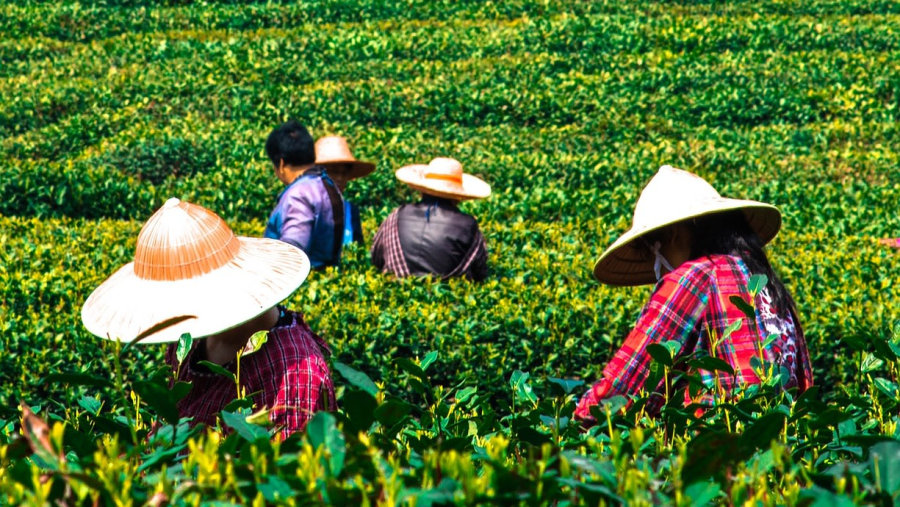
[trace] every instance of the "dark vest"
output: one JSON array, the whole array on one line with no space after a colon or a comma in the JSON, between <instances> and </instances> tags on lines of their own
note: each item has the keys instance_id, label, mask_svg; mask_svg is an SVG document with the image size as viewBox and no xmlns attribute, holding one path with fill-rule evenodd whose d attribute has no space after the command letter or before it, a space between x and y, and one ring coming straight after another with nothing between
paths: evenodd
<instances>
[{"instance_id":1,"label":"dark vest","mask_svg":"<svg viewBox=\"0 0 900 507\"><path fill-rule=\"evenodd\" d=\"M471 216L461 212L453 201L426 196L418 203L405 205L399 208L398 217L399 239L410 274L419 276L430 274L445 275L451 273L464 259L475 239L478 228L477 221ZM487 274L476 273L474 278L483 279Z\"/></svg>"}]
</instances>

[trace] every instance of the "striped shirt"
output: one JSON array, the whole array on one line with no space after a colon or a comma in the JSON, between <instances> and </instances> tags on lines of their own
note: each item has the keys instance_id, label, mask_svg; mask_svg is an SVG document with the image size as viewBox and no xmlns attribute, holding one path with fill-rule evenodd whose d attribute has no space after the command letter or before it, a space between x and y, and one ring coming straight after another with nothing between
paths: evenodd
<instances>
[{"instance_id":1,"label":"striped shirt","mask_svg":"<svg viewBox=\"0 0 900 507\"><path fill-rule=\"evenodd\" d=\"M240 389L253 398L255 410L268 409L271 422L278 428L283 438L302 429L317 410L334 410L336 406L334 389L326 357L330 354L330 350L323 340L311 331L300 313L284 312L281 319L268 333L267 340L257 351L244 355L240 360ZM203 359L203 341L197 340L181 368L178 380L192 383L192 388L188 395L177 404L181 417L192 417L195 422L214 426L218 415L237 395L237 387L231 379L212 372L197 362ZM166 362L174 368L178 368L175 352L176 343L167 348ZM222 366L233 373L237 372L236 360Z\"/></svg>"},{"instance_id":2,"label":"striped shirt","mask_svg":"<svg viewBox=\"0 0 900 507\"><path fill-rule=\"evenodd\" d=\"M604 399L617 395L633 396L643 390L665 393L665 387L662 383L647 390L645 385L653 360L646 348L651 344L675 341L679 346L674 358L699 353L724 360L734 371L734 375L723 371L696 370L709 392L692 399L688 388L685 392L685 405L695 402L711 404L718 385L727 396L740 386L761 383L750 359L757 357L786 369L788 377L785 387L797 387L802 391L812 385L812 371L804 337L793 317L778 319L766 289L755 296L756 319L750 319L729 299L736 295L749 303L752 297L748 288L750 273L742 259L726 255L713 255L687 262L661 279L639 317L637 323L604 370L601 380L593 385L576 407L576 417L590 419L590 407ZM648 408L652 412L660 408L664 396L652 396ZM726 337L726 329L737 320L741 324ZM773 330L779 333L764 347Z\"/></svg>"}]
</instances>

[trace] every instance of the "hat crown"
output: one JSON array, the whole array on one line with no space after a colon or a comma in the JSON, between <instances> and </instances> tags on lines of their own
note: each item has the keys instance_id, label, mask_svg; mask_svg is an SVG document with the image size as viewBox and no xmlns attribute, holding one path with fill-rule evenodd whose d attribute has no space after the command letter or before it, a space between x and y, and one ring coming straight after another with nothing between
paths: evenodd
<instances>
[{"instance_id":1,"label":"hat crown","mask_svg":"<svg viewBox=\"0 0 900 507\"><path fill-rule=\"evenodd\" d=\"M446 181L452 183L462 186L463 176L463 171L462 164L456 159L445 157L439 157L432 160L423 170L423 177L426 179Z\"/></svg>"},{"instance_id":2,"label":"hat crown","mask_svg":"<svg viewBox=\"0 0 900 507\"><path fill-rule=\"evenodd\" d=\"M140 278L148 280L167 281L190 279L215 270L234 258L240 248L239 241L227 224L216 214L203 207L173 198L168 200L143 226L137 239L134 263L135 274Z\"/></svg>"},{"instance_id":3,"label":"hat crown","mask_svg":"<svg viewBox=\"0 0 900 507\"><path fill-rule=\"evenodd\" d=\"M316 163L343 162L352 161L356 160L349 148L346 138L339 136L325 136L316 141L315 145L316 159Z\"/></svg>"},{"instance_id":4,"label":"hat crown","mask_svg":"<svg viewBox=\"0 0 900 507\"><path fill-rule=\"evenodd\" d=\"M689 172L664 164L643 190L635 206L632 225L636 228L649 228L669 217L688 213L704 203L721 199L721 195L707 182L701 177Z\"/></svg>"}]
</instances>

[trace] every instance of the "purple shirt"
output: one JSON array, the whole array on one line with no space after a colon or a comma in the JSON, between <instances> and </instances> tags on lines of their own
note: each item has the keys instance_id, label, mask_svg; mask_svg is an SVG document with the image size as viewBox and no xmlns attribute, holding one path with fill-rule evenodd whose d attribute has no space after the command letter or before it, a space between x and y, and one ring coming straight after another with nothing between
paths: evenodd
<instances>
[{"instance_id":1,"label":"purple shirt","mask_svg":"<svg viewBox=\"0 0 900 507\"><path fill-rule=\"evenodd\" d=\"M264 235L266 237L280 240L298 247L306 253L313 268L337 264L339 257L334 259L335 220L330 199L325 184L335 185L321 168L313 168L297 178L279 195L278 201L268 220Z\"/></svg>"}]
</instances>

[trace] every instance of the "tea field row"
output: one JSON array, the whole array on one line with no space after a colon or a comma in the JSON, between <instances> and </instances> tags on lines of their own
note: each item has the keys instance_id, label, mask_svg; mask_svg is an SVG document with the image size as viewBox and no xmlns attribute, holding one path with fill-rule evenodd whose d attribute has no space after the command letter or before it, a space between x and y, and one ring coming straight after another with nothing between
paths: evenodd
<instances>
[{"instance_id":1,"label":"tea field row","mask_svg":"<svg viewBox=\"0 0 900 507\"><path fill-rule=\"evenodd\" d=\"M353 244L340 268L314 273L288 303L308 315L309 322L334 346L338 359L380 378L391 371L391 358L421 355L430 350L442 350L436 383L451 385L468 378L489 387L502 386L510 371L518 369L539 375L593 379L635 318L650 288L616 288L600 285L589 277L594 260L615 233L598 219L578 225L521 221L508 224L485 223L491 254L491 277L485 284L473 285L458 281L433 285L383 276L370 265L367 250ZM12 400L21 397L35 404L67 388L49 385L40 380L47 374L80 366L88 369L109 352L107 342L91 337L80 325L80 306L94 287L121 265L130 261L140 221L2 218L0 240L3 263L0 280L5 288L0 329L6 345L1 371L6 385L18 388L4 391L1 405L13 410ZM898 257L867 237L784 231L771 246L771 258L798 301L818 379L826 386L852 381L856 367L845 358L868 348L869 341L888 339L893 323L892 307L900 293L894 274L900 266ZM259 223L236 222L235 230L255 237L262 233ZM163 348L147 346L148 368L161 360ZM376 224L370 214L363 222L370 239Z\"/></svg>"}]
</instances>

